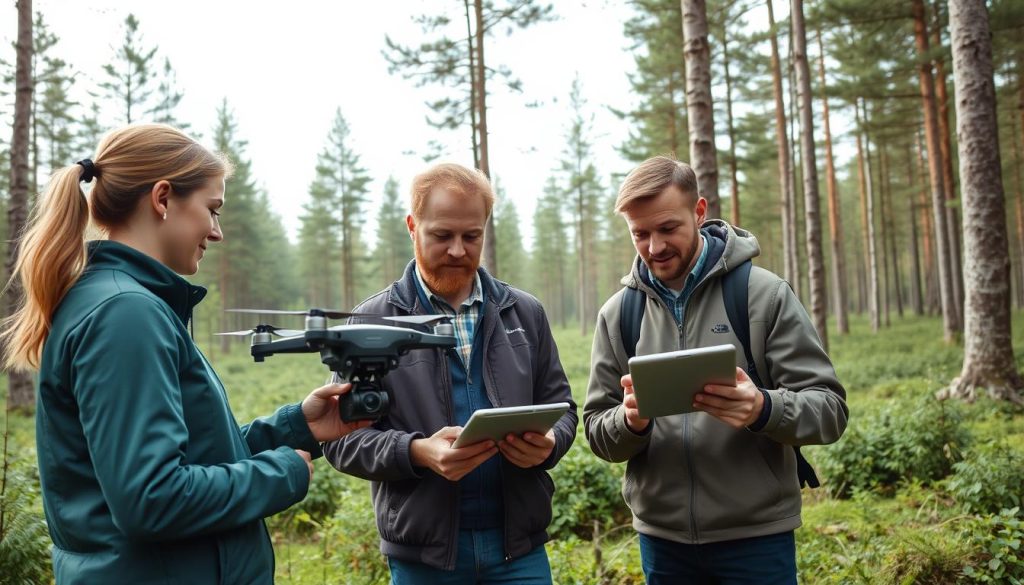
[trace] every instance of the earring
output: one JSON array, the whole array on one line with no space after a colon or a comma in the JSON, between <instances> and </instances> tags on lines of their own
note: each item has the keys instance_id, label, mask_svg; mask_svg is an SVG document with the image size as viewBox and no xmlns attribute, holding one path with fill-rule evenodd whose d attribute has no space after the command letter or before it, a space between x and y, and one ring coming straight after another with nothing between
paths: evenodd
<instances>
[{"instance_id":1,"label":"earring","mask_svg":"<svg viewBox=\"0 0 1024 585\"><path fill-rule=\"evenodd\" d=\"M163 214L162 219L165 220L167 219L167 214L166 210Z\"/></svg>"}]
</instances>

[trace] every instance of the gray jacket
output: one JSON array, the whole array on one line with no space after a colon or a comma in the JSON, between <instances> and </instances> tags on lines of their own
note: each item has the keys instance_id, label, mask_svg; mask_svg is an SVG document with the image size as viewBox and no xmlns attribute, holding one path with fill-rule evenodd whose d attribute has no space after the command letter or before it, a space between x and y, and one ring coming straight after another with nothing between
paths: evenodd
<instances>
[{"instance_id":1,"label":"gray jacket","mask_svg":"<svg viewBox=\"0 0 1024 585\"><path fill-rule=\"evenodd\" d=\"M800 525L801 496L792 446L832 443L840 438L847 424L848 410L843 389L804 308L785 281L767 270L753 266L748 282L751 351L771 402L771 417L760 431L737 430L702 412L656 418L645 434L634 434L625 424L620 377L628 372L627 358L620 336L621 291L612 296L600 310L593 346L591 373L584 410L585 433L595 454L608 461L627 461L623 495L632 512L634 528L642 533L684 543L707 543L766 535L792 530ZM647 298L636 355L731 343L737 348L737 366L746 366L741 344L730 327L722 298L721 279L725 273L761 252L754 236L717 219L704 223L703 234L724 241L724 251L712 263L688 300L683 325L678 327L670 311L654 290L640 279L640 258L622 284L645 291Z\"/></svg>"},{"instance_id":2,"label":"gray jacket","mask_svg":"<svg viewBox=\"0 0 1024 585\"><path fill-rule=\"evenodd\" d=\"M324 456L340 471L372 481L372 494L383 554L448 570L455 567L459 525L459 484L411 463L409 446L413 439L426 437L454 423L447 353L440 349L414 350L402 357L399 367L384 378L384 386L393 391L394 402L388 416L371 426L324 445ZM543 308L533 296L494 279L482 267L479 271L485 299L482 325L484 377L487 395L494 407L569 402L572 407L554 426L556 445L549 459L536 468L522 469L502 459L501 470L504 507L505 558L517 558L546 542L554 484L547 473L569 449L575 437L578 420L577 411ZM415 262L409 263L401 279L357 307L357 311L386 315L432 314L434 310L422 307L416 290Z\"/></svg>"}]
</instances>

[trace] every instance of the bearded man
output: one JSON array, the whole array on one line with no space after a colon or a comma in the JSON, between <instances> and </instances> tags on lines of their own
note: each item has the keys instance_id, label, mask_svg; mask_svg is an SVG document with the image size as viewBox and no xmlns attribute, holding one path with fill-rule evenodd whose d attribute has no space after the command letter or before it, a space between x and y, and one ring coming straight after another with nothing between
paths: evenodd
<instances>
[{"instance_id":1,"label":"bearded man","mask_svg":"<svg viewBox=\"0 0 1024 585\"><path fill-rule=\"evenodd\" d=\"M592 351L591 374L584 409L585 432L593 453L608 461L627 462L623 492L637 531L642 565L648 585L687 583L727 585L794 585L798 582L794 530L801 524L801 484L818 482L798 447L836 442L846 429L849 413L844 390L808 316L786 281L749 261L761 252L755 237L746 230L706 216L707 202L700 193L695 173L689 165L664 155L645 160L623 180L614 209L623 216L637 254L620 290L605 303L599 314ZM650 418L640 417L628 363L629 357L731 343L736 349L736 377L733 385L707 385L695 397L693 412ZM640 310L630 309L630 296Z\"/></svg>"},{"instance_id":2,"label":"bearded man","mask_svg":"<svg viewBox=\"0 0 1024 585\"><path fill-rule=\"evenodd\" d=\"M575 437L578 416L544 310L536 298L492 277L480 264L486 223L495 201L491 186L484 173L454 164L439 164L414 178L411 193L411 212L405 220L416 251L402 278L358 306L356 311L382 315L449 315L459 343L455 349L416 350L403 357L398 369L383 379L383 385L394 392L395 401L388 415L371 426L324 445L325 457L340 471L370 480L382 551L388 558L392 584L423 583L552 583L545 549L554 485L547 473L569 449ZM451 445L474 410L481 408L542 404L568 401L571 407L547 434L508 435L496 444L489 440L455 449Z\"/></svg>"}]
</instances>

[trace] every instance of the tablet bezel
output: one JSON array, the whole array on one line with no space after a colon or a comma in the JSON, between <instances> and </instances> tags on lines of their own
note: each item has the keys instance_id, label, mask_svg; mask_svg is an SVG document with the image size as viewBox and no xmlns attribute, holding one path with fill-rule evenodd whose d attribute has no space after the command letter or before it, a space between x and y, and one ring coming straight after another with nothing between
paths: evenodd
<instances>
[{"instance_id":1,"label":"tablet bezel","mask_svg":"<svg viewBox=\"0 0 1024 585\"><path fill-rule=\"evenodd\" d=\"M519 436L526 432L547 433L568 410L571 405L567 402L560 403L479 409L473 413L458 437L452 444L452 448L459 448L489 439L498 442L510 433Z\"/></svg>"},{"instance_id":2,"label":"tablet bezel","mask_svg":"<svg viewBox=\"0 0 1024 585\"><path fill-rule=\"evenodd\" d=\"M735 386L736 367L736 347L731 344L711 346L632 357L628 362L639 413L642 418L649 418L694 412L693 404L694 398L706 385L713 384Z\"/></svg>"}]
</instances>

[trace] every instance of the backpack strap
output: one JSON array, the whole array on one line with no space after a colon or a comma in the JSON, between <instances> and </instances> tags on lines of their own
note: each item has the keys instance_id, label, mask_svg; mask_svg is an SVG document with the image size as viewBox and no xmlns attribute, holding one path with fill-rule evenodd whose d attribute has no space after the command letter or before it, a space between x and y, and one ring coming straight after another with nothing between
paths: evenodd
<instances>
[{"instance_id":1,"label":"backpack strap","mask_svg":"<svg viewBox=\"0 0 1024 585\"><path fill-rule=\"evenodd\" d=\"M724 275L722 286L723 299L728 317L736 336L742 344L747 365L745 369L747 374L758 388L766 387L760 380L750 346L749 308L748 301L748 285L752 262L748 260ZM813 468L802 454L798 446L794 446L796 458L798 480L801 487L807 485L812 488L820 487L820 483Z\"/></svg>"},{"instance_id":2,"label":"backpack strap","mask_svg":"<svg viewBox=\"0 0 1024 585\"><path fill-rule=\"evenodd\" d=\"M638 289L628 286L624 290L621 298L620 317L620 335L627 357L632 359L636 354L636 346L639 340L641 325L646 306L646 295Z\"/></svg>"}]
</instances>

